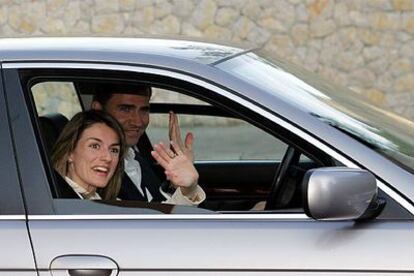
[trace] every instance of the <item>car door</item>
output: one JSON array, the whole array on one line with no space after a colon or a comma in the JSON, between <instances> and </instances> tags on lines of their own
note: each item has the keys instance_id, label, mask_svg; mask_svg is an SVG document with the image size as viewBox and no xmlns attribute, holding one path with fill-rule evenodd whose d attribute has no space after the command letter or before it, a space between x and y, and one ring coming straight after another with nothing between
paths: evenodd
<instances>
[{"instance_id":1,"label":"car door","mask_svg":"<svg viewBox=\"0 0 414 276\"><path fill-rule=\"evenodd\" d=\"M311 220L301 210L294 212L279 210L264 212L247 211L234 214L227 214L206 209L134 202L97 202L74 199L53 198L53 177L46 152L43 148L29 89L18 64L8 64L5 74L7 96L12 96L9 106L22 106L13 113L12 128L14 134L26 133L15 137L16 148L24 147L25 151L16 151L28 212L28 225L35 254L39 275L86 275L90 273L105 275L204 275L214 274L233 275L239 274L250 275L256 274L289 275L305 274L310 275L355 275L359 274L374 275L386 275L396 273L413 273L414 234L411 214L400 204L404 199L396 193L386 191L388 206L384 216L368 222L342 221L323 222ZM267 113L256 106L254 113L258 122L267 121L267 129L277 129L289 134L293 141L291 146L303 149L307 146L331 153L339 164L347 160L333 149L329 150L310 136L288 122L279 125L280 119L262 116ZM212 100L221 101L225 98L235 107L246 110L248 106L245 100L236 96L228 97L230 92L218 87L213 87L189 76L181 76L164 69L157 71L157 75L174 76L175 80L185 79L184 85L197 83L198 90L209 89ZM83 76L94 73L94 68L120 71L151 74L151 68L115 65L102 67L94 63L89 70L80 72ZM53 72L58 73L60 68L68 68L66 64L53 64ZM32 73L42 66L32 65ZM77 64L70 64L70 68L76 68Z\"/></svg>"},{"instance_id":2,"label":"car door","mask_svg":"<svg viewBox=\"0 0 414 276\"><path fill-rule=\"evenodd\" d=\"M1 189L0 198L0 243L1 247L0 254L0 275L37 275L36 271L35 262L29 235L24 207L15 160L15 154L9 126L9 118L13 118L11 109L9 115L6 106L5 97L3 89L3 80L0 74L0 165L0 185Z\"/></svg>"}]
</instances>

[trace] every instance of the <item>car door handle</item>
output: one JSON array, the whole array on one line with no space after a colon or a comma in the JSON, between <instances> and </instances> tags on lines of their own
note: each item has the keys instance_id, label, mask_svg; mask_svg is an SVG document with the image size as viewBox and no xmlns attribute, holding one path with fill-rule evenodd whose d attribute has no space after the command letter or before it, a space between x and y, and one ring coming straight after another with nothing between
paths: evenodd
<instances>
[{"instance_id":1,"label":"car door handle","mask_svg":"<svg viewBox=\"0 0 414 276\"><path fill-rule=\"evenodd\" d=\"M64 276L62 275L71 276L116 276L118 273L118 267L115 261L109 258L104 256L94 255L62 255L64 256L59 256L52 260L50 267L51 274L54 276Z\"/></svg>"},{"instance_id":2,"label":"car door handle","mask_svg":"<svg viewBox=\"0 0 414 276\"><path fill-rule=\"evenodd\" d=\"M112 274L112 270L108 269L106 269L84 270L85 269L79 270L70 269L69 268L68 273L70 276L109 276Z\"/></svg>"}]
</instances>

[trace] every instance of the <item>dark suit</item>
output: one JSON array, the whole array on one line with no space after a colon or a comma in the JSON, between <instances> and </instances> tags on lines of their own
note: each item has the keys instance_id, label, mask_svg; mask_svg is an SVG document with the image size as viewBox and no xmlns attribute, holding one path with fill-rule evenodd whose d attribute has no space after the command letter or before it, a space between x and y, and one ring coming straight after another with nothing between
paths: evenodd
<instances>
[{"instance_id":1,"label":"dark suit","mask_svg":"<svg viewBox=\"0 0 414 276\"><path fill-rule=\"evenodd\" d=\"M155 173L149 161L138 153L135 153L135 158L139 163L141 167L141 172L142 176L141 183L142 191L145 187L149 191L152 197L152 202L160 202L165 200L165 197L161 194L159 190L165 184L160 179ZM132 181L124 171L120 192L117 197L123 200L131 200L148 201L145 197L138 189Z\"/></svg>"}]
</instances>

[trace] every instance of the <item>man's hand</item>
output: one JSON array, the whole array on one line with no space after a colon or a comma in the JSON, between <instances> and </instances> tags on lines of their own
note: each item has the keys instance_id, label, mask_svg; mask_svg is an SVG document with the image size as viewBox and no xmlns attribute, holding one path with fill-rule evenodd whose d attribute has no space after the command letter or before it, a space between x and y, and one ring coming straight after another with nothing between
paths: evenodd
<instances>
[{"instance_id":1,"label":"man's hand","mask_svg":"<svg viewBox=\"0 0 414 276\"><path fill-rule=\"evenodd\" d=\"M154 151L151 152L152 155L163 168L164 168L166 177L176 188L180 187L182 193L185 195L191 194L197 186L199 175L192 162L183 152L180 148L175 142L171 142L172 149L167 148L163 143L155 144L154 147Z\"/></svg>"},{"instance_id":2,"label":"man's hand","mask_svg":"<svg viewBox=\"0 0 414 276\"><path fill-rule=\"evenodd\" d=\"M169 116L169 139L176 144L188 159L193 163L194 161L194 154L193 150L194 136L191 132L187 133L185 139L184 144L181 136L181 132L178 120L178 117L174 112L170 111Z\"/></svg>"}]
</instances>

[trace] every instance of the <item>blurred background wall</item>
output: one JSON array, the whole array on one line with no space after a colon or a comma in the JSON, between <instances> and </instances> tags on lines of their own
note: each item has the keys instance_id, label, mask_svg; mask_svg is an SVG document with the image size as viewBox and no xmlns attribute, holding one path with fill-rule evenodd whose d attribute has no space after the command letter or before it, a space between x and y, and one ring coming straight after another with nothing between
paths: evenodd
<instances>
[{"instance_id":1,"label":"blurred background wall","mask_svg":"<svg viewBox=\"0 0 414 276\"><path fill-rule=\"evenodd\" d=\"M274 53L364 95L373 103L379 106L385 107L414 120L414 0L200 0L5 0L0 0L0 37L37 36L125 36L132 37L144 35L198 37L222 41L245 42L263 46Z\"/></svg>"}]
</instances>

